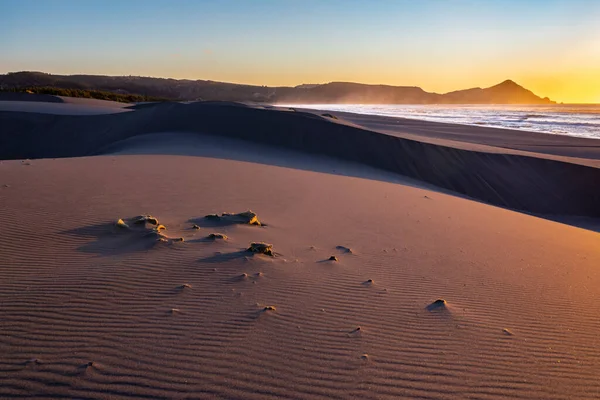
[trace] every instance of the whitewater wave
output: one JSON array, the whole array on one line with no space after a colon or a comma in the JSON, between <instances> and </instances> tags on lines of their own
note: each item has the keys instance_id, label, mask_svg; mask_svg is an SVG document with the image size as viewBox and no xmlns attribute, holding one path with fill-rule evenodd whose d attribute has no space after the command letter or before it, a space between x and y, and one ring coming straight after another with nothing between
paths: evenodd
<instances>
[{"instance_id":1,"label":"whitewater wave","mask_svg":"<svg viewBox=\"0 0 600 400\"><path fill-rule=\"evenodd\" d=\"M371 105L349 104L311 104L309 105L292 105L298 108L308 108L322 110L417 119L438 122L512 129L587 138L600 139L600 105L505 106L445 105Z\"/></svg>"}]
</instances>

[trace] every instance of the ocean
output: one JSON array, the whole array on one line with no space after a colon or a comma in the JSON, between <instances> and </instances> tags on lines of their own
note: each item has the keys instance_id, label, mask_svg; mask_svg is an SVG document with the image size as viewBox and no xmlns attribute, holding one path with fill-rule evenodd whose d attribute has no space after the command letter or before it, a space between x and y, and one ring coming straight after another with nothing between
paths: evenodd
<instances>
[{"instance_id":1,"label":"ocean","mask_svg":"<svg viewBox=\"0 0 600 400\"><path fill-rule=\"evenodd\" d=\"M516 105L388 105L334 104L321 104L299 105L295 104L289 107L346 112L407 118L438 122L514 129L562 135L600 139L600 104L570 105L566 104L556 105L522 106Z\"/></svg>"}]
</instances>

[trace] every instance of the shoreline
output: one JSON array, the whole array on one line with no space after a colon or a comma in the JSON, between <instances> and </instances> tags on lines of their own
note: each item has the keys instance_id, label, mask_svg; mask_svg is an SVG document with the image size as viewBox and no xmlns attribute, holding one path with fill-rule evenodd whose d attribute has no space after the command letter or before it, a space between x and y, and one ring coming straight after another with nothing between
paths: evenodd
<instances>
[{"instance_id":1,"label":"shoreline","mask_svg":"<svg viewBox=\"0 0 600 400\"><path fill-rule=\"evenodd\" d=\"M394 136L427 141L434 139L444 140L446 144L460 148L462 143L494 147L509 150L521 151L555 156L593 160L600 160L600 143L598 139L576 136L553 134L526 130L478 125L470 125L448 122L431 121L422 119L349 112L303 108L297 108L300 110L320 115L327 111L339 116L345 121L360 127Z\"/></svg>"},{"instance_id":2,"label":"shoreline","mask_svg":"<svg viewBox=\"0 0 600 400\"><path fill-rule=\"evenodd\" d=\"M430 108L434 110L454 110L461 109L479 111L522 112L526 115L515 115L510 118L522 118L521 123L531 118L530 112L536 112L535 109L541 109L545 112L550 112L566 116L573 115L600 115L600 104L531 105L509 104L490 104L486 105L476 104L425 104L302 104L278 104L274 106L285 108L296 108L300 110L310 110L316 112L329 112L361 115L415 120L445 124L451 124L499 129L515 130L521 132L538 133L587 139L600 140L600 128L587 132L553 131L549 129L533 129L529 126L520 127L516 126L508 126L498 122L477 122L476 116L468 116L464 118L473 118L473 122L444 121L443 119L457 119L457 116L447 116L439 113L431 117L419 116L417 112L413 115L399 110L399 115L394 115L394 111L370 111L369 108L386 107L425 109ZM584 107L579 111L548 111L555 107L559 109L571 107ZM480 118L491 118L496 116L491 114ZM545 114L541 114L535 117L546 118ZM361 111L360 106L368 109ZM509 123L514 123L514 120L508 120ZM586 111L586 107L594 109Z\"/></svg>"}]
</instances>

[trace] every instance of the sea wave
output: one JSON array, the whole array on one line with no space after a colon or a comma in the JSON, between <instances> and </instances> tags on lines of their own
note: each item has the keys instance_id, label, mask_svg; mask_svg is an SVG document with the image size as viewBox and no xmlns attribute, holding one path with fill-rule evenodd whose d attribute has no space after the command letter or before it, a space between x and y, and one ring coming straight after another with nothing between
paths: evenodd
<instances>
[{"instance_id":1,"label":"sea wave","mask_svg":"<svg viewBox=\"0 0 600 400\"><path fill-rule=\"evenodd\" d=\"M294 107L363 114L416 119L438 122L468 125L473 125L531 131L553 134L600 139L600 105L572 105L514 106L446 105L372 105L350 104L311 104L309 105L294 105Z\"/></svg>"}]
</instances>

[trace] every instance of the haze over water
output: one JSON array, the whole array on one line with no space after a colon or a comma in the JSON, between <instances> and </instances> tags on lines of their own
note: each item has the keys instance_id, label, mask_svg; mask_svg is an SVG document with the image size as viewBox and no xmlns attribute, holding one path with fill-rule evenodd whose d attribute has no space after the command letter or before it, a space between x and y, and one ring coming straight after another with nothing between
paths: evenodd
<instances>
[{"instance_id":1,"label":"haze over water","mask_svg":"<svg viewBox=\"0 0 600 400\"><path fill-rule=\"evenodd\" d=\"M425 120L429 121L514 129L562 135L600 139L600 104L572 105L534 105L530 106L512 105L492 105L488 106L474 105L370 105L352 104L310 104L308 105L290 105L290 107L315 109L322 110L386 116Z\"/></svg>"}]
</instances>

